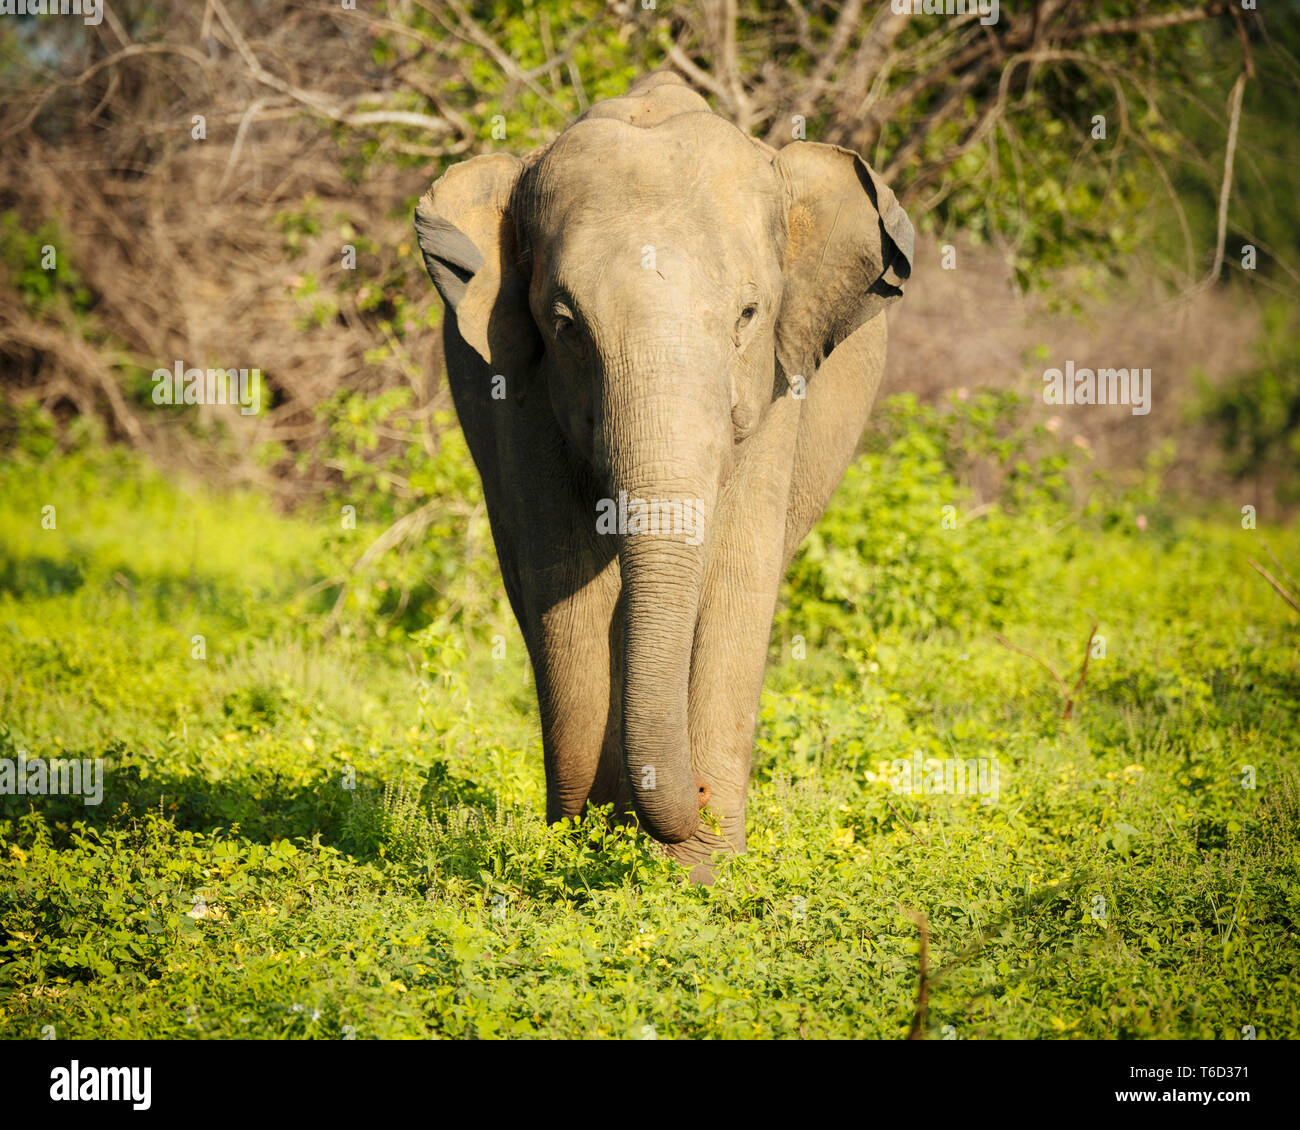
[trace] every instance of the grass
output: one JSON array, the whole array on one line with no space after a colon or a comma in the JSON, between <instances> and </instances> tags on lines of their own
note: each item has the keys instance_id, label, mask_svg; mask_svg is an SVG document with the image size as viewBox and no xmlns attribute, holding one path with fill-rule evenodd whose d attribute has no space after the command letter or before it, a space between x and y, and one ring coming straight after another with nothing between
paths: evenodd
<instances>
[{"instance_id":1,"label":"grass","mask_svg":"<svg viewBox=\"0 0 1300 1130\"><path fill-rule=\"evenodd\" d=\"M492 553L481 523L433 541L416 557L357 580L334 616L335 584L379 530L338 531L337 508L285 517L261 499L165 478L126 455L100 449L11 451L0 478L0 756L104 758L104 802L88 807L80 797L0 796L0 1034L14 1038L306 1037L905 1037L914 1018L919 973L917 912L928 922L930 989L923 1030L930 1038L1293 1038L1300 1033L1300 789L1293 769L1300 714L1300 638L1295 617L1244 562L1265 541L1284 562L1300 560L1293 530L1242 530L1236 512L1192 514L1155 502L1141 531L1123 505L1048 523L1047 504L1010 506L947 531L934 504L956 488L913 444L864 457L793 573L762 701L748 811L750 854L723 862L713 888L693 887L632 832L600 818L547 828L535 704L518 634L481 574ZM923 756L997 759L998 799L894 792L892 761ZM1073 680L1093 614L1103 641L1070 722L1050 676L994 638L999 631ZM444 578L418 609L384 587L412 571ZM912 532L888 555L870 540L882 524ZM910 586L905 606L879 603L894 581Z\"/></svg>"}]
</instances>

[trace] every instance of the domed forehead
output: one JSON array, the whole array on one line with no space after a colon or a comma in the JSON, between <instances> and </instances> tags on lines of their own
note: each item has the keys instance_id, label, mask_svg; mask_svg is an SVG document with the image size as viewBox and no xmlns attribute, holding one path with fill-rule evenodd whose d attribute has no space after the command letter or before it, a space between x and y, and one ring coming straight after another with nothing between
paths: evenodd
<instances>
[{"instance_id":1,"label":"domed forehead","mask_svg":"<svg viewBox=\"0 0 1300 1130\"><path fill-rule=\"evenodd\" d=\"M773 226L782 212L780 183L768 155L736 127L713 113L684 113L647 129L616 120L595 117L576 124L559 137L535 168L530 202L535 239L589 225L608 229L623 220L633 224L650 219L676 227L760 232Z\"/></svg>"}]
</instances>

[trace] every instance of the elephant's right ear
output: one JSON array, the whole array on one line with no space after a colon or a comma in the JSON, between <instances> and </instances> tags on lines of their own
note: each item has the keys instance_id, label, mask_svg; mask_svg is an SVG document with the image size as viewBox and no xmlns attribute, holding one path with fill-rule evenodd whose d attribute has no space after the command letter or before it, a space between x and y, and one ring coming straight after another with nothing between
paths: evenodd
<instances>
[{"instance_id":1,"label":"elephant's right ear","mask_svg":"<svg viewBox=\"0 0 1300 1130\"><path fill-rule=\"evenodd\" d=\"M453 311L460 335L489 364L501 368L511 359L517 364L521 347L531 350L528 340L535 334L527 302L527 280L518 263L514 220L511 214L511 200L524 164L512 155L494 154L477 157L454 166L430 187L415 209L415 229L428 273L449 311Z\"/></svg>"}]
</instances>

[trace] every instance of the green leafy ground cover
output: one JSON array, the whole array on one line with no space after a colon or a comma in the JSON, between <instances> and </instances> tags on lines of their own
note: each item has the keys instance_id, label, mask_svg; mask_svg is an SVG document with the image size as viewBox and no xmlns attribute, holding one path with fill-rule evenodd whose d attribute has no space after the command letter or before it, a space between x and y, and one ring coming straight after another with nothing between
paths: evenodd
<instances>
[{"instance_id":1,"label":"green leafy ground cover","mask_svg":"<svg viewBox=\"0 0 1300 1130\"><path fill-rule=\"evenodd\" d=\"M431 463L429 497L455 487L420 539L354 574L348 571L387 523L368 518L368 491L353 486L358 529L339 520L348 492L287 517L261 498L167 476L86 436L56 444L46 423L22 420L0 468L0 756L103 758L104 800L88 807L79 796L0 796L0 1032L9 1037L903 1037L913 1020L919 968L917 912L928 921L930 988L928 1037L1294 1037L1300 1033L1300 794L1295 773L1300 681L1298 621L1245 560L1300 562L1295 531L1243 528L1239 499L1191 512L1146 487L1108 487L1042 430L1020 428L1007 398L979 396L938 412L895 400L790 574L762 703L748 810L750 854L723 863L714 887L690 886L635 833L591 813L581 824L547 828L535 704L518 634L504 606L473 477L452 431ZM997 800L895 791L894 759L913 755L997 760ZM1071 719L1051 675L996 637L1041 656L1073 685L1093 616L1099 636ZM975 459L996 474L978 499L964 484Z\"/></svg>"}]
</instances>

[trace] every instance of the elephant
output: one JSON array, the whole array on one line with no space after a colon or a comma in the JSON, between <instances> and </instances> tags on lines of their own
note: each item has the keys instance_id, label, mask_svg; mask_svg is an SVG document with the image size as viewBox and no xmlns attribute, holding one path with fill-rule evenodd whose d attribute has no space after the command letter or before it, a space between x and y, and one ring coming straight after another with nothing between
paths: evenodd
<instances>
[{"instance_id":1,"label":"elephant","mask_svg":"<svg viewBox=\"0 0 1300 1130\"><path fill-rule=\"evenodd\" d=\"M656 72L591 107L547 145L522 158L505 152L475 156L449 167L419 200L413 221L426 269L444 304L443 347L452 400L477 469L507 595L526 642L539 706L549 822L581 814L587 804L614 806L621 819L634 820L699 882L711 883L718 853L744 852L746 798L755 728L776 603L785 570L853 458L883 374L887 336L884 309L901 295L913 261L913 227L894 194L854 151L799 139L777 150L739 130L674 73Z\"/></svg>"}]
</instances>

